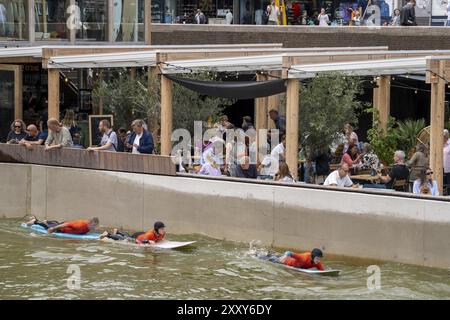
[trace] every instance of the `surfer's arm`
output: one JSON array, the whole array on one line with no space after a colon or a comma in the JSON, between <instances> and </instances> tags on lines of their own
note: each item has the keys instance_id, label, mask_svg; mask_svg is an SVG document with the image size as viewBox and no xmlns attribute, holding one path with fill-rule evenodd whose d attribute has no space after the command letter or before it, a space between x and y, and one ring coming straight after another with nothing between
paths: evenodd
<instances>
[{"instance_id":1,"label":"surfer's arm","mask_svg":"<svg viewBox=\"0 0 450 320\"><path fill-rule=\"evenodd\" d=\"M324 271L325 269L322 263L318 263L316 266L317 269L321 271Z\"/></svg>"},{"instance_id":2,"label":"surfer's arm","mask_svg":"<svg viewBox=\"0 0 450 320\"><path fill-rule=\"evenodd\" d=\"M67 223L63 223L61 224L56 226L48 229L47 231L48 233L52 233L59 230L64 228L68 226L68 224Z\"/></svg>"}]
</instances>

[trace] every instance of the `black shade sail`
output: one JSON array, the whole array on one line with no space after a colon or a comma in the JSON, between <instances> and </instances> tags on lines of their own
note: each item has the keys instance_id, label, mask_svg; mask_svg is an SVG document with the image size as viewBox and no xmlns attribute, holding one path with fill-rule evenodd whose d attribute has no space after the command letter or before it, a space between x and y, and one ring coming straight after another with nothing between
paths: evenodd
<instances>
[{"instance_id":1,"label":"black shade sail","mask_svg":"<svg viewBox=\"0 0 450 320\"><path fill-rule=\"evenodd\" d=\"M183 78L170 75L163 75L178 84L183 86L202 95L225 98L240 99L250 99L270 96L282 93L286 91L285 79L265 81L232 81L228 82L210 81L196 80Z\"/></svg>"}]
</instances>

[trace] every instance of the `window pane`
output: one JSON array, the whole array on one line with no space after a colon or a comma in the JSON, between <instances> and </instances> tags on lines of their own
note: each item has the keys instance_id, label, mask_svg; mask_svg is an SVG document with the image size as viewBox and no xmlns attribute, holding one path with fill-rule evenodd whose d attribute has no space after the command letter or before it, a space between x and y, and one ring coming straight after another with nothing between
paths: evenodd
<instances>
[{"instance_id":1,"label":"window pane","mask_svg":"<svg viewBox=\"0 0 450 320\"><path fill-rule=\"evenodd\" d=\"M144 41L144 0L114 0L113 15L113 41L128 42L133 42Z\"/></svg>"},{"instance_id":2,"label":"window pane","mask_svg":"<svg viewBox=\"0 0 450 320\"><path fill-rule=\"evenodd\" d=\"M4 0L0 2L0 39L9 39L24 40L28 39L28 7L27 0Z\"/></svg>"},{"instance_id":3,"label":"window pane","mask_svg":"<svg viewBox=\"0 0 450 320\"><path fill-rule=\"evenodd\" d=\"M91 41L107 41L107 29L108 17L107 0L79 0L75 2L77 4L80 10L80 18L81 24L76 34L76 38Z\"/></svg>"},{"instance_id":4,"label":"window pane","mask_svg":"<svg viewBox=\"0 0 450 320\"><path fill-rule=\"evenodd\" d=\"M70 38L70 33L67 27L67 20L69 17L67 10L70 4L70 0L36 0L34 9L35 19L35 34L36 40L66 40Z\"/></svg>"}]
</instances>

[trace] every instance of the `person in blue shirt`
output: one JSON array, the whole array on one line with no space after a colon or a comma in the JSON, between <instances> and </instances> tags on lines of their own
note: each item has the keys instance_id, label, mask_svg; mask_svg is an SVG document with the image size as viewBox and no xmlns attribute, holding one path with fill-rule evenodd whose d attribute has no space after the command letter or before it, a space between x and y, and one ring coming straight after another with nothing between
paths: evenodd
<instances>
[{"instance_id":1,"label":"person in blue shirt","mask_svg":"<svg viewBox=\"0 0 450 320\"><path fill-rule=\"evenodd\" d=\"M279 114L278 110L274 109L271 109L269 112L269 116L275 123L276 129L278 129L279 130L281 135L285 134L286 130L286 118L283 116L279 115Z\"/></svg>"},{"instance_id":2,"label":"person in blue shirt","mask_svg":"<svg viewBox=\"0 0 450 320\"><path fill-rule=\"evenodd\" d=\"M29 149L31 149L33 145L43 145L47 138L48 134L47 132L39 132L36 126L32 124L27 127L27 135L18 143L25 146Z\"/></svg>"},{"instance_id":3,"label":"person in blue shirt","mask_svg":"<svg viewBox=\"0 0 450 320\"><path fill-rule=\"evenodd\" d=\"M128 141L126 145L127 148L131 149L131 153L138 154L152 154L154 149L154 142L152 134L144 128L145 121L138 119L133 121L131 125L133 132L130 136Z\"/></svg>"}]
</instances>

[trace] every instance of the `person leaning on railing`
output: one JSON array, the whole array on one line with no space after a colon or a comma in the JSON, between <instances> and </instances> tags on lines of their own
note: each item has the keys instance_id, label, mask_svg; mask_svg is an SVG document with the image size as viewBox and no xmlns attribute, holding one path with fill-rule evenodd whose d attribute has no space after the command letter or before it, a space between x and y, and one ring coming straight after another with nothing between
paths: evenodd
<instances>
[{"instance_id":1,"label":"person leaning on railing","mask_svg":"<svg viewBox=\"0 0 450 320\"><path fill-rule=\"evenodd\" d=\"M45 131L43 132L39 132L37 128L34 124L32 124L27 127L27 136L20 141L18 144L23 145L29 149L32 149L33 145L43 145L46 140L49 134Z\"/></svg>"},{"instance_id":2,"label":"person leaning on railing","mask_svg":"<svg viewBox=\"0 0 450 320\"><path fill-rule=\"evenodd\" d=\"M73 143L71 135L68 129L62 126L57 119L53 118L49 118L47 122L49 131L47 139L45 142L45 150L59 149L65 147L72 147Z\"/></svg>"},{"instance_id":3,"label":"person leaning on railing","mask_svg":"<svg viewBox=\"0 0 450 320\"><path fill-rule=\"evenodd\" d=\"M19 119L16 119L11 125L11 130L8 134L6 142L8 143L6 144L18 144L22 139L26 137L27 133L26 132L26 126L23 120Z\"/></svg>"}]
</instances>

